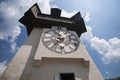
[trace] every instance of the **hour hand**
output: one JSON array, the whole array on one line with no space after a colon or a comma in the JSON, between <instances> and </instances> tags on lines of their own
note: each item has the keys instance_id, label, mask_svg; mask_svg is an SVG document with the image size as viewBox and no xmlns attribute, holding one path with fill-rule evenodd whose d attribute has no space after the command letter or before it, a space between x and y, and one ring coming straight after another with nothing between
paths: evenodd
<instances>
[{"instance_id":1,"label":"hour hand","mask_svg":"<svg viewBox=\"0 0 120 80\"><path fill-rule=\"evenodd\" d=\"M60 41L60 39L56 38L56 41Z\"/></svg>"}]
</instances>

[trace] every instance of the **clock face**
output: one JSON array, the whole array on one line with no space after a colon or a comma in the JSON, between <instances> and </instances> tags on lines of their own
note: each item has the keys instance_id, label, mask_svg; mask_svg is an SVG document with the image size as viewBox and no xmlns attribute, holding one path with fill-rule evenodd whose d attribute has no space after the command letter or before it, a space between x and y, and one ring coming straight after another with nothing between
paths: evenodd
<instances>
[{"instance_id":1,"label":"clock face","mask_svg":"<svg viewBox=\"0 0 120 80\"><path fill-rule=\"evenodd\" d=\"M75 35L68 31L63 30L59 30L55 29L56 30L49 30L43 34L43 36L42 40L44 45L49 49L55 52L60 53L64 53L62 54L66 53L70 53L76 50L77 50L77 49L79 45L79 38Z\"/></svg>"}]
</instances>

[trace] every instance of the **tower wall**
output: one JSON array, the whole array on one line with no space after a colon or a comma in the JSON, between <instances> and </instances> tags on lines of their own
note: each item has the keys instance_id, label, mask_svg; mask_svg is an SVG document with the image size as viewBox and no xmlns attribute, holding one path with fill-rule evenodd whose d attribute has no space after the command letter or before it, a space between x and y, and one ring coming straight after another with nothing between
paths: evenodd
<instances>
[{"instance_id":1,"label":"tower wall","mask_svg":"<svg viewBox=\"0 0 120 80\"><path fill-rule=\"evenodd\" d=\"M6 69L3 74L0 80L21 80L19 79L24 77L25 79L23 80L30 80L28 79L23 75L26 74L29 75L30 71L29 69L31 69L32 65L33 58L35 54L39 41L42 31L42 29L38 28L34 28L30 35L24 44L23 44L14 57L11 61ZM23 73L24 71L24 74Z\"/></svg>"},{"instance_id":2,"label":"tower wall","mask_svg":"<svg viewBox=\"0 0 120 80\"><path fill-rule=\"evenodd\" d=\"M44 33L47 29L34 28L32 32L25 43L24 44L19 50L11 61L4 73L3 72L2 79L0 80L55 80L53 79L57 76L59 78L60 78L59 74L62 73L74 73L75 75L75 80L103 80L103 79L97 68L87 52L82 44L80 44L79 48L74 52L70 54L61 54L53 52L49 50L44 46L41 40L42 40L41 38ZM75 34L74 31L73 33Z\"/></svg>"},{"instance_id":3,"label":"tower wall","mask_svg":"<svg viewBox=\"0 0 120 80\"><path fill-rule=\"evenodd\" d=\"M89 77L89 68L84 66L82 62L82 60L78 59L70 59L62 58L64 59L58 58L42 58L41 65L40 67L33 67L32 69L32 73L30 79L31 80L56 80L53 78L57 77L58 79L59 80L60 80L60 73L74 73L75 77L75 80L90 80L88 79Z\"/></svg>"}]
</instances>

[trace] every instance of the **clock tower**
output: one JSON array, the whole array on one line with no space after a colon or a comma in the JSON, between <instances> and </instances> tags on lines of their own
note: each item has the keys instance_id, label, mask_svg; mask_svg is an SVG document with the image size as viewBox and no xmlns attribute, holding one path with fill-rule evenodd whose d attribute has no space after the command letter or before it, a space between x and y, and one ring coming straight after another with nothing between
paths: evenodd
<instances>
[{"instance_id":1,"label":"clock tower","mask_svg":"<svg viewBox=\"0 0 120 80\"><path fill-rule=\"evenodd\" d=\"M79 12L70 18L63 17L59 16L61 15L61 10L57 8L51 8L51 13L50 15L42 13L39 8L37 4L34 4L24 15L19 21L20 22L25 25L29 36L25 43L24 43L13 58L3 74L1 79L4 80L104 80L99 71L92 60L88 53L79 39L82 33L86 32L86 28L82 17L81 16L80 12Z\"/></svg>"}]
</instances>

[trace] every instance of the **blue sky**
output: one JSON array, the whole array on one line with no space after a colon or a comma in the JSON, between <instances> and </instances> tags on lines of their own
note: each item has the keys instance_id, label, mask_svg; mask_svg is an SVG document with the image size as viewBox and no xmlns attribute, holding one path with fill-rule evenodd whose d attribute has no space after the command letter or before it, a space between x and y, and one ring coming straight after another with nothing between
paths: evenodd
<instances>
[{"instance_id":1,"label":"blue sky","mask_svg":"<svg viewBox=\"0 0 120 80\"><path fill-rule=\"evenodd\" d=\"M62 16L69 17L70 17L79 11L80 11L84 19L86 25L87 31L87 32L82 35L81 38L80 37L82 44L83 42L85 46L96 65L100 71L104 78L115 77L120 77L120 68L119 70L120 64L120 31L119 33L120 27L120 9L119 11L120 5L119 6L120 1L118 0L99 0L101 1L93 0L1 0L0 3L0 74L3 72L7 65L15 54L19 48L24 42L27 38L26 27L21 24L17 21L24 15L24 12L28 10L33 4L37 2L42 12L48 14L50 13L50 8L52 7L56 7L62 9Z\"/></svg>"}]
</instances>

